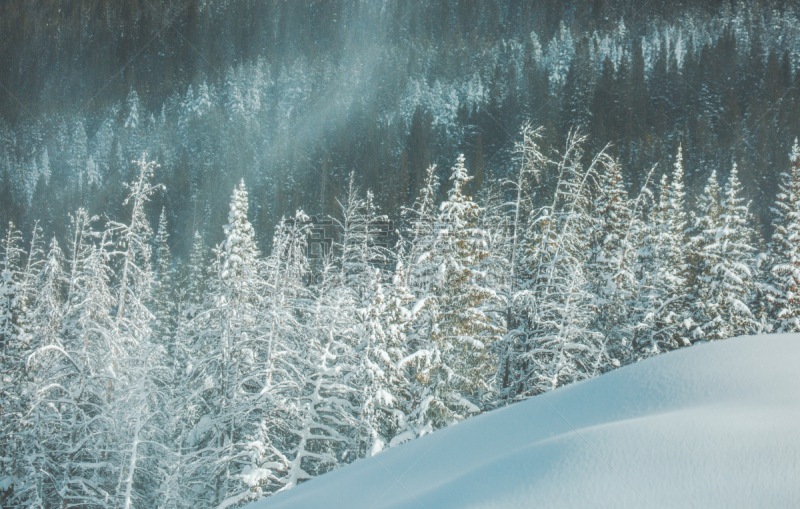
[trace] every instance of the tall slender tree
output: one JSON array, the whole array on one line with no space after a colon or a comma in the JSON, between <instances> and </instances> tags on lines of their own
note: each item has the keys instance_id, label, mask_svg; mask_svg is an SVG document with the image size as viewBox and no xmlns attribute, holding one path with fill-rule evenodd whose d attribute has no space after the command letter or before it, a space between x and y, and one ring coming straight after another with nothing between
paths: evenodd
<instances>
[{"instance_id":1,"label":"tall slender tree","mask_svg":"<svg viewBox=\"0 0 800 509\"><path fill-rule=\"evenodd\" d=\"M754 232L750 226L748 207L743 204L742 188L734 165L724 192L720 191L715 172L709 177L691 233L691 245L694 262L694 291L692 297L694 305L694 321L697 325L693 333L694 339L717 340L755 331L760 328L748 306L755 288Z\"/></svg>"},{"instance_id":2,"label":"tall slender tree","mask_svg":"<svg viewBox=\"0 0 800 509\"><path fill-rule=\"evenodd\" d=\"M773 223L774 229L770 251L771 265L765 288L766 298L769 304L775 331L782 332L800 332L800 302L798 296L800 281L800 147L796 138L790 156L790 170L782 174L782 181L772 210L774 215Z\"/></svg>"}]
</instances>

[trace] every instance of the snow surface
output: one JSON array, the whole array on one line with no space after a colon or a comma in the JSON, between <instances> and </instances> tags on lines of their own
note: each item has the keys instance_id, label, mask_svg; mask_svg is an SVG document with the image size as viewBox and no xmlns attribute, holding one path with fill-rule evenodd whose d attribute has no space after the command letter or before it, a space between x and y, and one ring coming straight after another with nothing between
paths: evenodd
<instances>
[{"instance_id":1,"label":"snow surface","mask_svg":"<svg viewBox=\"0 0 800 509\"><path fill-rule=\"evenodd\" d=\"M283 508L422 508L426 509L560 507L667 508L800 507L800 334L743 337L698 345L657 357L476 417L360 461L248 506L252 509Z\"/></svg>"}]
</instances>

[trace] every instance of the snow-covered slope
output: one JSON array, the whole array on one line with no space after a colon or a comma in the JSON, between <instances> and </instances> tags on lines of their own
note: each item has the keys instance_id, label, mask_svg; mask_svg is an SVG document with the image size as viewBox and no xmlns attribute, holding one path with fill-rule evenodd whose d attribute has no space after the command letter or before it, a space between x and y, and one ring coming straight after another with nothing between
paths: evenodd
<instances>
[{"instance_id":1,"label":"snow-covered slope","mask_svg":"<svg viewBox=\"0 0 800 509\"><path fill-rule=\"evenodd\" d=\"M655 358L482 415L333 472L252 505L248 509L307 508L349 509L410 508L569 508L600 507L627 508L800 507L800 335L764 335L702 344Z\"/></svg>"}]
</instances>

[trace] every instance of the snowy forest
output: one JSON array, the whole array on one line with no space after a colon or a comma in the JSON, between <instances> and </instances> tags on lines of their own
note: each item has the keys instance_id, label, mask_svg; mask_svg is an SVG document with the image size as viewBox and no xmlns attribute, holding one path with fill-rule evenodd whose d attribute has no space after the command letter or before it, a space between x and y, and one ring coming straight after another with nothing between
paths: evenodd
<instances>
[{"instance_id":1,"label":"snowy forest","mask_svg":"<svg viewBox=\"0 0 800 509\"><path fill-rule=\"evenodd\" d=\"M800 86L800 10L791 2L536 2L406 1L258 2L239 1L111 2L96 0L5 0L0 9L0 506L15 508L238 507L468 418L677 348L751 333L800 331Z\"/></svg>"}]
</instances>

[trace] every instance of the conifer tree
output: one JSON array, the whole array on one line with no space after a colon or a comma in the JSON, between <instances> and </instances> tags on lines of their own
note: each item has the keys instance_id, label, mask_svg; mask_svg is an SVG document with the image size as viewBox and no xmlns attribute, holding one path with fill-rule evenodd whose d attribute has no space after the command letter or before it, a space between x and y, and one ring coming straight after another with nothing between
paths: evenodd
<instances>
[{"instance_id":1,"label":"conifer tree","mask_svg":"<svg viewBox=\"0 0 800 509\"><path fill-rule=\"evenodd\" d=\"M65 434L67 448L71 449L70 461L60 466L59 476L62 489L59 493L64 505L101 505L116 497L121 461L118 451L112 406L115 373L114 360L119 352L113 313L115 302L111 286L110 252L113 248L106 232L98 234L91 229L94 219L80 209L74 216L70 238L69 273L67 284L67 306L65 312L65 350L73 361L66 364L69 369L60 373L60 385L65 388L61 398L70 402L60 412L65 415L69 411L69 432Z\"/></svg>"},{"instance_id":2,"label":"conifer tree","mask_svg":"<svg viewBox=\"0 0 800 509\"><path fill-rule=\"evenodd\" d=\"M198 308L202 301L202 296L205 291L206 274L205 271L205 244L200 233L196 229L194 236L186 277L187 278L186 287L187 295L185 299L188 303L184 312L188 317L192 317L197 312Z\"/></svg>"},{"instance_id":3,"label":"conifer tree","mask_svg":"<svg viewBox=\"0 0 800 509\"><path fill-rule=\"evenodd\" d=\"M248 219L248 193L242 180L235 188L231 200L228 223L224 228L226 239L215 249L216 259L212 267L208 295L204 309L192 320L192 328L198 335L193 354L198 360L189 375L195 388L187 405L193 408L191 431L186 437L186 445L191 452L182 468L184 478L189 485L209 487L192 492L199 507L226 507L258 498L270 474L268 457L270 452L266 446L262 429L263 409L259 403L266 383L264 365L267 342L259 329L262 307L263 271L252 225Z\"/></svg>"},{"instance_id":4,"label":"conifer tree","mask_svg":"<svg viewBox=\"0 0 800 509\"><path fill-rule=\"evenodd\" d=\"M169 246L169 235L165 209L162 208L155 240L156 251L155 260L153 301L155 320L153 326L154 341L166 347L170 360L175 358L173 335L175 329L175 306L173 296L173 281L172 258Z\"/></svg>"},{"instance_id":5,"label":"conifer tree","mask_svg":"<svg viewBox=\"0 0 800 509\"><path fill-rule=\"evenodd\" d=\"M333 466L333 457L326 454L329 441L340 442L340 436L326 419L326 396L332 395L320 389L323 377L333 373L320 373L317 369L321 351L314 328L298 318L303 315L315 316L318 308L311 304L315 296L306 283L310 268L306 256L309 219L302 211L297 211L292 221L282 220L274 234L272 251L265 262L266 292L264 322L267 339L266 383L261 392L269 398L264 440L273 461L265 489L276 491L287 489Z\"/></svg>"},{"instance_id":6,"label":"conifer tree","mask_svg":"<svg viewBox=\"0 0 800 509\"><path fill-rule=\"evenodd\" d=\"M800 332L800 303L798 294L800 282L800 147L796 138L790 156L790 170L782 174L782 181L772 210L774 215L773 223L774 229L770 251L771 265L765 289L766 299L769 304L775 332Z\"/></svg>"},{"instance_id":7,"label":"conifer tree","mask_svg":"<svg viewBox=\"0 0 800 509\"><path fill-rule=\"evenodd\" d=\"M20 246L22 239L21 234L16 228L13 223L9 223L3 241L3 257L0 276L2 279L0 289L0 346L5 347L6 343L14 339L18 334L18 316L20 311L21 281L24 275L20 264L25 251Z\"/></svg>"},{"instance_id":8,"label":"conifer tree","mask_svg":"<svg viewBox=\"0 0 800 509\"><path fill-rule=\"evenodd\" d=\"M544 155L540 146L543 135L543 128L533 128L528 124L524 124L520 131L522 138L515 146L518 168L516 180L509 180L504 183L510 186L515 197L511 204L510 217L506 217L498 210L498 218L489 224L487 229L491 235L498 237L508 245L498 251L507 255L507 263L503 264L507 270L507 288L504 293L501 288L500 294L505 293L506 314L505 318L507 333L502 342L498 342L500 361L499 368L502 372L500 376L500 389L507 398L509 394L511 377L513 350L520 341L524 342L522 329L513 304L515 294L518 290L521 282L519 263L526 220L532 212L533 202L536 196L535 184L541 184L541 179L547 167L551 166L551 161ZM491 201L485 206L489 217L493 217ZM497 246L490 246L489 253L498 252ZM498 189L497 200L502 199L502 194ZM498 282L504 278L497 277Z\"/></svg>"},{"instance_id":9,"label":"conifer tree","mask_svg":"<svg viewBox=\"0 0 800 509\"><path fill-rule=\"evenodd\" d=\"M596 218L596 228L593 241L592 258L589 262L592 292L596 297L598 306L596 328L605 335L610 354L624 364L630 358L632 345L638 323L631 312L636 295L635 238L640 232L642 226L635 206L628 198L620 165L611 158L604 158L598 184L598 196L594 204L594 214Z\"/></svg>"},{"instance_id":10,"label":"conifer tree","mask_svg":"<svg viewBox=\"0 0 800 509\"><path fill-rule=\"evenodd\" d=\"M171 373L166 367L165 348L153 342L151 325L155 318L150 309L153 297L152 232L145 210L150 195L164 187L159 184L150 184L156 162L146 161L146 154L135 163L138 170L137 179L126 186L130 192L122 204L131 206L130 222L126 224L111 221L107 235L115 240L115 248L111 255L118 267L116 306L109 354L111 367L107 398L111 417L114 423L114 442L119 451L118 480L115 490L116 501L125 509L140 505L154 505L154 488L160 481L158 455L152 452L164 443L162 406L170 399L166 389L171 381Z\"/></svg>"},{"instance_id":11,"label":"conifer tree","mask_svg":"<svg viewBox=\"0 0 800 509\"><path fill-rule=\"evenodd\" d=\"M495 390L493 379L496 373L496 364L491 346L503 332L502 327L485 313L485 306L493 297L477 268L486 255L485 234L476 227L481 208L464 193L464 187L470 179L464 163L464 157L460 154L451 176L452 186L445 201L441 204L437 222L438 232L434 243L427 255L429 262L437 268L427 318L429 322L429 335L418 337L417 352L425 355L417 358L417 376L422 388L418 405L414 412L417 422L428 424L436 429L480 411L484 398Z\"/></svg>"},{"instance_id":12,"label":"conifer tree","mask_svg":"<svg viewBox=\"0 0 800 509\"><path fill-rule=\"evenodd\" d=\"M701 198L691 234L691 244L694 267L693 319L697 326L693 332L694 339L717 340L753 332L759 328L748 305L755 290L755 271L753 248L754 232L748 223L750 219L747 206L742 204L741 189L735 164L724 192L720 191L715 172L709 177L708 184Z\"/></svg>"},{"instance_id":13,"label":"conifer tree","mask_svg":"<svg viewBox=\"0 0 800 509\"><path fill-rule=\"evenodd\" d=\"M432 165L427 168L424 179L413 207L403 209L402 214L408 225L405 240L408 244L406 260L405 285L411 289L417 299L426 299L432 282L437 269L428 257L437 234L436 201L439 190L439 180L436 174L436 166Z\"/></svg>"},{"instance_id":14,"label":"conifer tree","mask_svg":"<svg viewBox=\"0 0 800 509\"><path fill-rule=\"evenodd\" d=\"M44 253L41 245L42 239L42 231L37 222L35 222L31 232L31 239L29 243L27 252L24 254L25 260L24 264L21 268L21 277L19 287L19 295L18 304L20 313L18 326L24 329L25 321L36 295L36 284L41 266L44 262Z\"/></svg>"},{"instance_id":15,"label":"conifer tree","mask_svg":"<svg viewBox=\"0 0 800 509\"><path fill-rule=\"evenodd\" d=\"M374 369L372 426L378 436L374 444L394 447L416 436L416 432L409 419L412 399L412 382L407 371L403 366L403 361L409 353L408 346L408 336L413 319L412 311L409 306L413 300L413 296L404 284L405 276L401 252L398 259L394 276L383 300L373 307L379 311L374 318L378 324L374 329L377 334L371 350L371 356L374 363ZM377 452L379 447L373 445L373 452ZM384 297L381 292L376 297Z\"/></svg>"},{"instance_id":16,"label":"conifer tree","mask_svg":"<svg viewBox=\"0 0 800 509\"><path fill-rule=\"evenodd\" d=\"M341 288L329 288L336 298L340 315L348 316L342 324L344 329L337 335L350 338L350 360L340 354L341 367L337 368L349 381L354 393L344 396L353 400L353 414L357 419L357 436L351 437L350 452L345 453L353 459L375 454L388 445L393 438L394 427L389 424L392 416L389 412L397 401L393 391L404 389L386 384L387 377L396 381L402 381L402 372L386 362L391 357L386 350L394 336L384 315L387 306L386 281L389 277L386 269L393 262L389 248L380 244L378 235L382 233L378 227L389 219L379 215L370 191L361 199L354 185L354 177L352 173L346 202L342 204L341 239ZM395 363L403 357L399 352L394 352ZM347 413L349 409L342 407L339 411ZM344 332L349 328L352 332Z\"/></svg>"},{"instance_id":17,"label":"conifer tree","mask_svg":"<svg viewBox=\"0 0 800 509\"><path fill-rule=\"evenodd\" d=\"M15 439L18 430L19 420L25 410L27 403L21 390L25 382L24 359L25 349L20 342L21 331L18 324L20 309L20 282L22 278L21 261L24 253L20 246L21 242L21 235L12 222L8 222L2 247L2 258L0 262L0 471L8 475L18 472L20 468L18 455L20 451Z\"/></svg>"},{"instance_id":18,"label":"conifer tree","mask_svg":"<svg viewBox=\"0 0 800 509\"><path fill-rule=\"evenodd\" d=\"M679 147L670 181L665 173L659 187L658 201L651 212L645 241L646 245L640 254L642 272L640 276L641 298L644 326L637 338L635 348L637 357L648 356L689 344L687 325L689 317L687 310L687 301L689 290L687 286L687 265L685 253L686 240L685 231L687 224L685 205L684 177L682 148Z\"/></svg>"},{"instance_id":19,"label":"conifer tree","mask_svg":"<svg viewBox=\"0 0 800 509\"><path fill-rule=\"evenodd\" d=\"M63 256L57 242L53 239L43 268L36 284L37 296L31 310L26 332L30 340L26 347L25 371L27 375L20 388L29 395L26 411L18 420L17 443L20 462L17 476L19 480L14 487L14 498L18 503L45 506L62 504L65 493L59 493L52 480L70 467L69 435L75 431L70 425L75 417L76 406L70 392L76 373L79 369L62 340L64 306L61 293L65 282L63 270Z\"/></svg>"},{"instance_id":20,"label":"conifer tree","mask_svg":"<svg viewBox=\"0 0 800 509\"><path fill-rule=\"evenodd\" d=\"M512 365L512 382L516 399L557 388L562 385L594 376L604 369L608 361L603 334L592 328L597 311L594 297L589 290L588 259L589 237L596 226L590 207L590 197L599 162L606 157L601 151L588 168L582 166L584 137L573 131L568 138L565 150L556 166L557 178L551 203L531 214L523 242L524 254L521 261L526 281L514 295L514 303L518 314L524 322L524 340L516 347Z\"/></svg>"}]
</instances>

